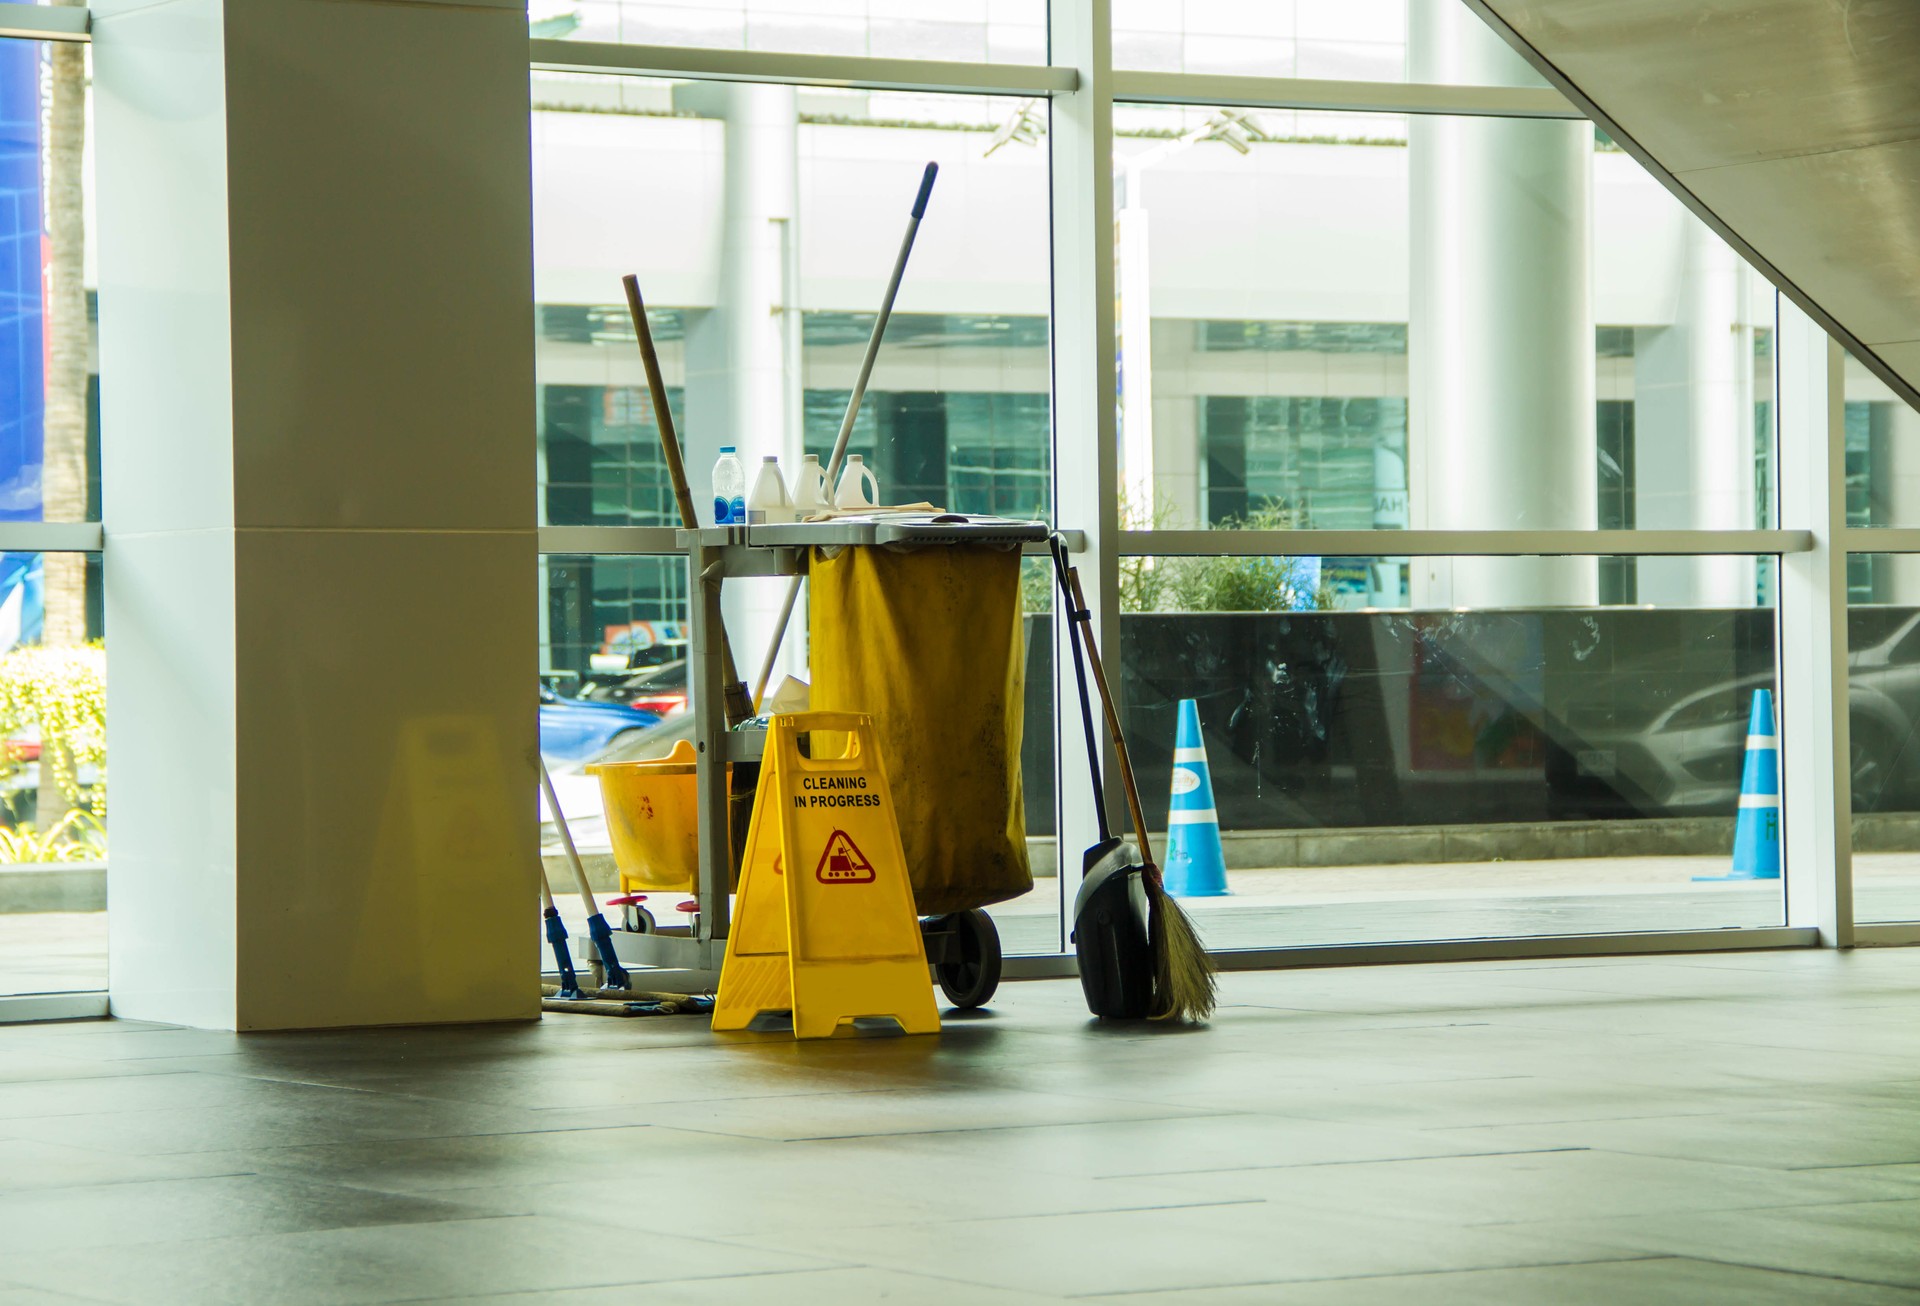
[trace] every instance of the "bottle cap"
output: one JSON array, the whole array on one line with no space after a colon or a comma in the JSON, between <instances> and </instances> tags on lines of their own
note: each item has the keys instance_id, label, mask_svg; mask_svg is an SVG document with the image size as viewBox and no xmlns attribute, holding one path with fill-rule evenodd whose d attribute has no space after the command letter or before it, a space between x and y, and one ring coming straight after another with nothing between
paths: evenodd
<instances>
[{"instance_id":1,"label":"bottle cap","mask_svg":"<svg viewBox=\"0 0 1920 1306\"><path fill-rule=\"evenodd\" d=\"M777 455L765 455L763 458L763 463L777 463Z\"/></svg>"},{"instance_id":2,"label":"bottle cap","mask_svg":"<svg viewBox=\"0 0 1920 1306\"><path fill-rule=\"evenodd\" d=\"M863 463L864 459L862 455L856 454L848 455L847 461L853 463Z\"/></svg>"},{"instance_id":3,"label":"bottle cap","mask_svg":"<svg viewBox=\"0 0 1920 1306\"><path fill-rule=\"evenodd\" d=\"M720 453L723 455L733 454L737 451L735 446L728 445L720 447Z\"/></svg>"}]
</instances>

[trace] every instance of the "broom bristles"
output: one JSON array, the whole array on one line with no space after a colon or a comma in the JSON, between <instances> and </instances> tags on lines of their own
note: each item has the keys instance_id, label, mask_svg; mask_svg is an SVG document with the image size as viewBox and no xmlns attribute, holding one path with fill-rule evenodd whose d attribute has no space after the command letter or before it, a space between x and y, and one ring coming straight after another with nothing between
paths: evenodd
<instances>
[{"instance_id":1,"label":"broom bristles","mask_svg":"<svg viewBox=\"0 0 1920 1306\"><path fill-rule=\"evenodd\" d=\"M1149 937L1155 966L1153 1019L1204 1023L1212 1016L1217 1001L1217 985L1214 967L1190 918L1155 879L1149 876L1146 884L1149 902Z\"/></svg>"}]
</instances>

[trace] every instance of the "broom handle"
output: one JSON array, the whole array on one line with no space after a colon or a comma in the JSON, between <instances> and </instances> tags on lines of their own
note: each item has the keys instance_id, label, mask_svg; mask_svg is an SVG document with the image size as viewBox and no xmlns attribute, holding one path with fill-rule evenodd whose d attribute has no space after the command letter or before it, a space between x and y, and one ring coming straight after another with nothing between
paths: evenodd
<instances>
[{"instance_id":1,"label":"broom handle","mask_svg":"<svg viewBox=\"0 0 1920 1306\"><path fill-rule=\"evenodd\" d=\"M1087 661L1100 696L1105 720L1114 745L1126 799L1146 872L1157 885L1161 876L1153 855L1132 766L1113 697L1091 629L1091 614L1086 605L1076 568L1067 568L1067 575L1072 594L1076 621L1081 625Z\"/></svg>"},{"instance_id":2,"label":"broom handle","mask_svg":"<svg viewBox=\"0 0 1920 1306\"><path fill-rule=\"evenodd\" d=\"M661 435L662 449L683 528L692 531L700 526L669 405L657 353L636 276L631 273L623 278L630 315L634 324L656 422ZM719 644L724 711L730 729L753 715L723 624L714 632Z\"/></svg>"},{"instance_id":3,"label":"broom handle","mask_svg":"<svg viewBox=\"0 0 1920 1306\"><path fill-rule=\"evenodd\" d=\"M1096 733L1091 711L1085 667L1077 618L1081 610L1075 602L1067 581L1066 545L1056 533L1049 540L1050 553L1062 600L1063 614L1070 645L1088 758L1099 837L1103 844L1112 837L1107 814Z\"/></svg>"},{"instance_id":4,"label":"broom handle","mask_svg":"<svg viewBox=\"0 0 1920 1306\"><path fill-rule=\"evenodd\" d=\"M890 317L913 245L938 169L937 162L927 163L919 189L848 404L825 471L829 496L843 462L850 438ZM803 577L797 573L790 581L751 700L756 706L762 701L795 606Z\"/></svg>"},{"instance_id":5,"label":"broom handle","mask_svg":"<svg viewBox=\"0 0 1920 1306\"><path fill-rule=\"evenodd\" d=\"M590 917L598 915L599 909L594 899L588 878L572 838L543 757L539 761L541 785L549 809L553 816L579 892Z\"/></svg>"}]
</instances>

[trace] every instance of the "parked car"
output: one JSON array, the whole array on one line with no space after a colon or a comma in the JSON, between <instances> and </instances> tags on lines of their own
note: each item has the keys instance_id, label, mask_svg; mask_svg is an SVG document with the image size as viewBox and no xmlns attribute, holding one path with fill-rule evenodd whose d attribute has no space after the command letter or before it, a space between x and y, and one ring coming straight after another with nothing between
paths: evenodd
<instances>
[{"instance_id":1,"label":"parked car","mask_svg":"<svg viewBox=\"0 0 1920 1306\"><path fill-rule=\"evenodd\" d=\"M1563 751L1549 779L1562 794L1604 795L1638 810L1667 813L1731 813L1737 800L1745 758L1746 734L1755 690L1776 688L1773 669L1720 681L1639 716L1617 702L1598 702L1556 724ZM1848 665L1849 769L1854 811L1911 810L1920 799L1920 748L1916 748L1916 727L1920 725L1920 615L1907 610L1868 608L1851 614ZM1609 803L1592 804L1603 813Z\"/></svg>"},{"instance_id":2,"label":"parked car","mask_svg":"<svg viewBox=\"0 0 1920 1306\"><path fill-rule=\"evenodd\" d=\"M665 717L685 711L688 706L688 663L684 655L677 660L615 678L600 681L582 693L582 700L619 704Z\"/></svg>"},{"instance_id":3,"label":"parked car","mask_svg":"<svg viewBox=\"0 0 1920 1306\"><path fill-rule=\"evenodd\" d=\"M617 742L659 723L662 714L639 709L626 704L564 697L543 683L539 691L539 742L542 755L551 762L578 763L593 758Z\"/></svg>"}]
</instances>

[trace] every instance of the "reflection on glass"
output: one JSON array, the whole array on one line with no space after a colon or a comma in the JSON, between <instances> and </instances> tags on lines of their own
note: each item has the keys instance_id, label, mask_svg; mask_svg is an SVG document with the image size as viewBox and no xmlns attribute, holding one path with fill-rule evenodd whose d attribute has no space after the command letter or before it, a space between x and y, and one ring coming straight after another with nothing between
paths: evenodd
<instances>
[{"instance_id":1,"label":"reflection on glass","mask_svg":"<svg viewBox=\"0 0 1920 1306\"><path fill-rule=\"evenodd\" d=\"M1862 921L1920 921L1920 740L1915 733L1920 724L1920 555L1866 554L1848 558L1854 579L1847 622L1849 682L1849 771L1853 810L1855 917Z\"/></svg>"},{"instance_id":2,"label":"reflection on glass","mask_svg":"<svg viewBox=\"0 0 1920 1306\"><path fill-rule=\"evenodd\" d=\"M1630 158L1580 122L1301 113L1138 105L1115 108L1120 451L1126 517L1137 526L1228 529L1744 529L1773 523L1772 290ZM1642 583L1631 560L1619 560L1598 582L1608 601L1743 604L1746 593L1679 589L1654 566Z\"/></svg>"},{"instance_id":3,"label":"reflection on glass","mask_svg":"<svg viewBox=\"0 0 1920 1306\"><path fill-rule=\"evenodd\" d=\"M930 10L909 0L871 0L850 6L842 0L533 0L529 7L530 35L539 38L912 59L1045 64L1047 0L965 0Z\"/></svg>"},{"instance_id":4,"label":"reflection on glass","mask_svg":"<svg viewBox=\"0 0 1920 1306\"><path fill-rule=\"evenodd\" d=\"M1756 690L1776 690L1771 606L1622 605L1595 600L1600 559L1465 559L1136 559L1120 622L1129 742L1147 789L1151 824L1168 811L1177 708L1183 698L1197 701L1233 896L1190 903L1213 947L1239 947L1778 924L1779 882L1695 882L1728 870L1750 711ZM1349 568L1358 575L1398 574L1412 591L1396 609L1339 607L1328 574ZM1455 595L1468 577L1479 601L1442 606L1432 600L1434 575L1448 575ZM1696 560L1753 573L1750 560L1719 558Z\"/></svg>"},{"instance_id":5,"label":"reflection on glass","mask_svg":"<svg viewBox=\"0 0 1920 1306\"><path fill-rule=\"evenodd\" d=\"M1920 524L1920 415L1849 352L1845 360L1844 386L1845 462L1848 525L1859 527L1912 527ZM1856 602L1892 602L1886 580L1875 581L1874 567L1894 565L1892 555L1853 555L1849 558L1850 597Z\"/></svg>"}]
</instances>

